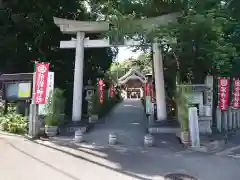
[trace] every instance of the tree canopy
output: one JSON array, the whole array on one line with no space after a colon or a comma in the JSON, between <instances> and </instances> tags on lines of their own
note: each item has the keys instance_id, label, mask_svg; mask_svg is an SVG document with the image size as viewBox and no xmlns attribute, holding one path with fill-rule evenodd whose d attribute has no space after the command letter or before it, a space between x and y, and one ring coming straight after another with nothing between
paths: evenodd
<instances>
[{"instance_id":1,"label":"tree canopy","mask_svg":"<svg viewBox=\"0 0 240 180\"><path fill-rule=\"evenodd\" d=\"M117 83L118 78L122 77L124 75L131 69L139 70L141 73L146 74L152 73L152 56L151 52L144 52L146 53L142 53L136 58L130 57L130 58L119 61L117 61L113 62L109 70L108 71L108 76L112 79L114 83Z\"/></svg>"},{"instance_id":2,"label":"tree canopy","mask_svg":"<svg viewBox=\"0 0 240 180\"><path fill-rule=\"evenodd\" d=\"M64 0L50 0L52 1L38 0L31 1L25 0L11 0L7 1L3 0L0 4L0 56L1 54L0 69L0 73L14 73L33 72L33 62L34 60L51 62L51 71L55 71L55 82L57 86L65 90L65 95L67 98L67 107L69 107L69 112L71 112L72 97L73 77L75 56L74 50L69 50L59 49L60 40L70 40L72 36L62 34L53 21L53 16L57 17L78 20L93 20L97 19L94 15L89 13L84 5L81 1L74 0L69 2ZM92 79L94 83L97 77L103 74L110 67L112 60L115 55L115 52L109 48L102 48L100 49L85 49L84 76L84 83L86 84L88 79ZM90 35L86 35L90 37L95 36L97 34Z\"/></svg>"},{"instance_id":3,"label":"tree canopy","mask_svg":"<svg viewBox=\"0 0 240 180\"><path fill-rule=\"evenodd\" d=\"M69 105L67 107L71 108L71 104L74 61L74 50L59 50L59 44L60 40L72 39L70 35L63 35L53 23L53 16L64 18L79 20L108 20L111 24L111 29L107 35L117 37L118 40L120 36L137 37L143 40L143 42L152 42L154 38L161 44L163 51L164 64L166 77L174 83L177 76L180 81L190 81L194 83L202 83L204 76L208 74L227 76L239 76L240 60L240 1L236 0L207 0L203 1L195 0L141 0L137 1L131 0L118 1L112 0L98 0L78 1L52 0L50 1L38 0L31 1L27 0L0 0L0 53L1 57L0 66L0 72L5 73L28 72L33 71L33 64L32 59L43 58L51 63L51 70L56 73L56 77L55 81L58 86L66 90L66 94ZM99 76L104 74L109 68L113 58L116 53L115 49L104 48L100 49L85 49L84 83L90 78L94 81ZM151 33L144 31L141 27L130 25L135 18L153 17L172 12L181 12L177 22L169 24L165 26L158 26ZM137 62L139 67L148 67L150 62L138 60ZM87 35L93 37L99 36L99 34Z\"/></svg>"},{"instance_id":4,"label":"tree canopy","mask_svg":"<svg viewBox=\"0 0 240 180\"><path fill-rule=\"evenodd\" d=\"M147 41L158 40L162 46L164 51L164 59L171 62L165 62L170 65L173 62L181 81L191 81L194 83L202 83L204 76L208 74L234 76L239 75L235 69L239 62L239 19L237 6L239 2L235 0L228 1L216 0L209 0L200 2L197 0L181 0L143 1L126 1L122 2L114 1L100 1L110 5L111 10L108 10L108 6L104 5L96 9L99 14L105 14L105 18L110 17L110 20L121 22L120 25L116 23L114 25L119 26L113 30L113 36L128 35L133 37L134 36L145 33L145 36L139 37ZM150 33L142 31L141 27L130 26L132 20L139 18L158 16L166 13L180 11L180 16L178 19L177 23L172 23L165 26L158 26ZM149 10L148 12L144 11L145 7Z\"/></svg>"}]
</instances>

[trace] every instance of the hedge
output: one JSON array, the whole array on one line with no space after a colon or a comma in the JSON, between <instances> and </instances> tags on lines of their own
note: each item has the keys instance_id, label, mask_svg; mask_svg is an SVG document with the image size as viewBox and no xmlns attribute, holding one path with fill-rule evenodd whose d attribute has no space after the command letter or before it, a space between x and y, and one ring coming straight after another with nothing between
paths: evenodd
<instances>
[{"instance_id":1,"label":"hedge","mask_svg":"<svg viewBox=\"0 0 240 180\"><path fill-rule=\"evenodd\" d=\"M22 116L18 114L13 113L9 113L9 114L0 117L0 124L1 130L6 131L10 133L23 134L27 132L27 130L28 124L26 119Z\"/></svg>"},{"instance_id":2,"label":"hedge","mask_svg":"<svg viewBox=\"0 0 240 180\"><path fill-rule=\"evenodd\" d=\"M119 92L117 90L114 97L109 97L108 92L108 90L105 90L104 93L104 103L102 104L100 104L99 99L99 93L95 93L93 96L92 102L93 102L92 106L92 110L91 114L95 114L99 116L99 117L103 117L104 116L111 111L112 108L117 104L122 101L122 99Z\"/></svg>"}]
</instances>

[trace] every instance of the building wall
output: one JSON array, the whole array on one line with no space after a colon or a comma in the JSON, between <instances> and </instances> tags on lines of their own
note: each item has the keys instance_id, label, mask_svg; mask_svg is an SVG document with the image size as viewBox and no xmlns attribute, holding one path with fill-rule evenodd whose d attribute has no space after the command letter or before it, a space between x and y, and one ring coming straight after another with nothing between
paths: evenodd
<instances>
[{"instance_id":1,"label":"building wall","mask_svg":"<svg viewBox=\"0 0 240 180\"><path fill-rule=\"evenodd\" d=\"M126 84L125 83L126 87L131 88L141 88L143 85L141 81L137 79L138 80L129 80Z\"/></svg>"}]
</instances>

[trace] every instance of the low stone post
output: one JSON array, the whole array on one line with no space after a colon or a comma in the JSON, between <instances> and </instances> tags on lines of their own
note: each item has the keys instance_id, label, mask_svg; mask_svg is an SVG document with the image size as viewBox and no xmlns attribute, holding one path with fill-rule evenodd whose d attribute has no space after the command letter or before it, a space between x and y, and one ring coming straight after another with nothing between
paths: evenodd
<instances>
[{"instance_id":1,"label":"low stone post","mask_svg":"<svg viewBox=\"0 0 240 180\"><path fill-rule=\"evenodd\" d=\"M117 144L117 135L114 133L110 133L109 136L109 142L107 142L111 145L113 145Z\"/></svg>"},{"instance_id":2,"label":"low stone post","mask_svg":"<svg viewBox=\"0 0 240 180\"><path fill-rule=\"evenodd\" d=\"M154 142L154 139L152 135L150 134L148 134L144 136L144 146L148 146L149 147L153 146Z\"/></svg>"},{"instance_id":3,"label":"low stone post","mask_svg":"<svg viewBox=\"0 0 240 180\"><path fill-rule=\"evenodd\" d=\"M80 143L83 142L83 134L81 130L80 129L76 131L75 130L75 135L74 140L76 143Z\"/></svg>"}]
</instances>

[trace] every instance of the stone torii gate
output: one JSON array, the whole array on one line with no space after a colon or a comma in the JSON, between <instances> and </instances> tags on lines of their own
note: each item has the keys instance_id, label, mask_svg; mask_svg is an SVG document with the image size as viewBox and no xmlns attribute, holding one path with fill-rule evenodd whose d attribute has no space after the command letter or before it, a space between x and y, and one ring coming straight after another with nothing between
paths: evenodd
<instances>
[{"instance_id":1,"label":"stone torii gate","mask_svg":"<svg viewBox=\"0 0 240 180\"><path fill-rule=\"evenodd\" d=\"M69 41L60 41L60 48L71 48L76 50L75 55L75 64L74 79L73 100L72 117L72 121L76 122L81 121L82 111L81 107L82 107L83 74L84 62L84 48L92 48L111 47L116 46L111 44L109 39L97 39L91 40L87 37L85 37L85 33L99 33L109 31L110 23L105 21L79 21L63 19L54 17L54 22L60 29L64 34L76 34L76 38ZM157 107L157 120L165 120L167 117L165 95L164 83L163 66L161 50L158 43L152 43L153 51L154 70L155 80L156 99ZM163 25L175 21L179 15L178 13L170 13L172 14L163 15L158 17L143 19L145 20L136 20L135 23L139 25L144 29L151 31L155 27L159 25ZM132 40L128 40L124 39L124 43L121 45L116 45L119 46L139 46L140 42Z\"/></svg>"}]
</instances>

